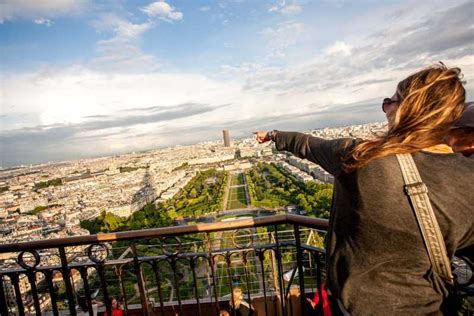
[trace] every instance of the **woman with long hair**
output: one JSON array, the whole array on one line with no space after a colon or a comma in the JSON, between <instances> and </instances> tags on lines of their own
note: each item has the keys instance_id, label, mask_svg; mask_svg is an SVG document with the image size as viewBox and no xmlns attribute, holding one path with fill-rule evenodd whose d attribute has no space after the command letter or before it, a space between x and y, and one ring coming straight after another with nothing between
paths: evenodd
<instances>
[{"instance_id":1,"label":"woman with long hair","mask_svg":"<svg viewBox=\"0 0 474 316\"><path fill-rule=\"evenodd\" d=\"M301 158L305 158L320 165L334 176L334 192L326 247L328 272L327 277L328 288L337 300L339 306L354 315L380 315L439 314L444 309L443 302L449 293L449 285L433 268L416 218L408 197L405 192L405 183L396 154L411 154L424 184L428 189L428 195L444 241L448 258L452 258L457 250L466 249L474 244L474 221L472 183L474 176L474 161L454 153L445 143L451 127L461 115L465 101L465 92L460 77L460 69L439 64L420 71L401 81L392 97L384 99L382 107L387 117L389 127L386 133L372 140L351 139L347 138L327 140L296 132L262 131L256 133L258 142L274 141L277 149L291 152Z\"/></svg>"}]
</instances>

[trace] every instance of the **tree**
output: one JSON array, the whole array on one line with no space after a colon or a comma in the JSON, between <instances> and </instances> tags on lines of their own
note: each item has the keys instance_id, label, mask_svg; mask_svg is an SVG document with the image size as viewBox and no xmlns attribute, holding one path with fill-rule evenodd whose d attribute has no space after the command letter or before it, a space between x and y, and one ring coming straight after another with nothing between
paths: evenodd
<instances>
[{"instance_id":1,"label":"tree","mask_svg":"<svg viewBox=\"0 0 474 316\"><path fill-rule=\"evenodd\" d=\"M178 217L178 213L177 213L175 208L173 207L169 207L167 210L168 217L172 220L174 220Z\"/></svg>"},{"instance_id":2,"label":"tree","mask_svg":"<svg viewBox=\"0 0 474 316\"><path fill-rule=\"evenodd\" d=\"M296 198L297 202L297 204L301 207L306 211L310 211L311 209L310 205L309 204L306 199L305 194L304 196L301 192L300 194L298 194Z\"/></svg>"},{"instance_id":3,"label":"tree","mask_svg":"<svg viewBox=\"0 0 474 316\"><path fill-rule=\"evenodd\" d=\"M120 225L120 221L114 214L110 213L106 213L102 227L102 230L109 231L115 231Z\"/></svg>"}]
</instances>

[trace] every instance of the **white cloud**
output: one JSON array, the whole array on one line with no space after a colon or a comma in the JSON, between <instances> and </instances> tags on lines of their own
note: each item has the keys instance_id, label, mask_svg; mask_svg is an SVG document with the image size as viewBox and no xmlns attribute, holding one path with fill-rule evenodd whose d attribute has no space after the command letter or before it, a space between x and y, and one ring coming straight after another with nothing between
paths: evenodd
<instances>
[{"instance_id":1,"label":"white cloud","mask_svg":"<svg viewBox=\"0 0 474 316\"><path fill-rule=\"evenodd\" d=\"M335 43L328 47L324 50L325 54L330 55L335 55L342 56L346 57L351 55L352 47L351 45L345 44L347 43L340 41L335 42Z\"/></svg>"},{"instance_id":2,"label":"white cloud","mask_svg":"<svg viewBox=\"0 0 474 316\"><path fill-rule=\"evenodd\" d=\"M111 38L103 40L97 41L97 52L98 56L91 61L91 65L95 68L107 71L130 72L138 72L143 71L148 72L156 70L159 64L155 57L142 51L139 46L139 40L144 33L153 27L153 22L147 22L139 24L135 24L113 14L108 14L103 16L93 24L99 32L106 32L112 34Z\"/></svg>"},{"instance_id":3,"label":"white cloud","mask_svg":"<svg viewBox=\"0 0 474 316\"><path fill-rule=\"evenodd\" d=\"M46 70L20 75L13 75L2 80L3 105L2 115L11 115L15 113L34 113L41 118L39 122L32 122L36 124L45 125L83 122L87 116L96 115L115 115L122 110L155 106L162 106L167 107L188 102L196 102L213 105L228 103L232 103L241 88L231 81L222 82L218 80L212 80L202 75L194 74L153 73L145 74L118 73L110 74L79 66L58 70ZM25 123L24 127L32 125ZM30 91L26 95L23 91Z\"/></svg>"},{"instance_id":4,"label":"white cloud","mask_svg":"<svg viewBox=\"0 0 474 316\"><path fill-rule=\"evenodd\" d=\"M99 20L93 23L93 24L99 32L111 32L115 34L115 36L124 38L133 39L138 37L151 28L154 25L150 22L147 22L139 24L135 24L128 21L116 15L112 14L106 14L101 16Z\"/></svg>"},{"instance_id":5,"label":"white cloud","mask_svg":"<svg viewBox=\"0 0 474 316\"><path fill-rule=\"evenodd\" d=\"M284 49L294 44L300 39L300 35L305 32L305 27L303 23L297 22L287 22L278 24L276 27L268 27L259 32L264 36L267 40L271 48L276 49Z\"/></svg>"},{"instance_id":6,"label":"white cloud","mask_svg":"<svg viewBox=\"0 0 474 316\"><path fill-rule=\"evenodd\" d=\"M287 5L280 9L280 13L284 15L294 15L300 13L302 10L300 6L295 4L291 4L293 5Z\"/></svg>"},{"instance_id":7,"label":"white cloud","mask_svg":"<svg viewBox=\"0 0 474 316\"><path fill-rule=\"evenodd\" d=\"M220 69L223 74L227 76L234 77L236 76L242 78L249 76L251 76L257 73L262 73L265 71L273 70L271 68L259 63L242 63L237 66L229 65L221 65Z\"/></svg>"},{"instance_id":8,"label":"white cloud","mask_svg":"<svg viewBox=\"0 0 474 316\"><path fill-rule=\"evenodd\" d=\"M244 88L255 92L266 93L270 92L287 98L300 96L299 104L308 103L311 99L315 100L314 106L359 102L392 94L397 82L412 73L441 60L448 65L461 67L467 82L466 88L468 97L474 98L474 75L473 35L468 26L472 25L468 2L454 7L435 10L432 7L404 18L404 23L388 23L374 33L373 28L366 28L364 32L349 33L344 40L335 41L318 54L305 55L310 58L303 58L276 68L263 64L259 69L253 69L243 65L231 65L223 69L241 75L246 81ZM268 28L261 32L275 47L279 41L281 47L294 43L298 32L285 31L292 28L288 25ZM304 44L297 47L303 50L308 49L308 45ZM388 19L382 13L379 19ZM302 27L294 29L304 31ZM287 34L287 36L277 36L280 34ZM408 5L408 12L412 11Z\"/></svg>"},{"instance_id":9,"label":"white cloud","mask_svg":"<svg viewBox=\"0 0 474 316\"><path fill-rule=\"evenodd\" d=\"M277 6L273 6L269 8L268 12L277 12L279 9L279 7Z\"/></svg>"},{"instance_id":10,"label":"white cloud","mask_svg":"<svg viewBox=\"0 0 474 316\"><path fill-rule=\"evenodd\" d=\"M370 105L374 101L374 111L378 110L379 99L387 95L391 95L398 81L411 74L440 60L449 66L459 66L465 75L467 96L470 101L474 98L474 71L473 36L468 26L472 24L467 3L456 7L433 11L416 12L412 19L406 17L402 28L398 23L388 24L374 32L369 28L364 32L330 44L318 54L306 55L311 58L302 59L276 67L275 64L262 63L257 66L247 64L227 65L221 68L222 73L246 81L243 90L250 91L250 95L258 95L274 101L274 111L282 110L289 114L298 109L302 110L305 106L314 109L358 102ZM267 28L261 32L273 46L285 47L295 42L298 33L304 33L306 28L288 23L275 27ZM354 116L363 111L353 108ZM304 50L307 46L297 46ZM382 14L381 19L387 19Z\"/></svg>"},{"instance_id":11,"label":"white cloud","mask_svg":"<svg viewBox=\"0 0 474 316\"><path fill-rule=\"evenodd\" d=\"M200 11L205 12L209 11L210 9L210 7L208 6L203 6L199 8Z\"/></svg>"},{"instance_id":12,"label":"white cloud","mask_svg":"<svg viewBox=\"0 0 474 316\"><path fill-rule=\"evenodd\" d=\"M179 21L183 19L183 13L177 10L164 1L158 1L140 9L140 10L146 14L150 17L155 17L169 22L174 21Z\"/></svg>"},{"instance_id":13,"label":"white cloud","mask_svg":"<svg viewBox=\"0 0 474 316\"><path fill-rule=\"evenodd\" d=\"M0 4L0 22L4 21L24 18L31 19L39 19L43 17L53 17L65 15L73 15L81 13L89 6L89 0L83 0L79 1L73 0L43 0L39 1L31 0L2 0Z\"/></svg>"},{"instance_id":14,"label":"white cloud","mask_svg":"<svg viewBox=\"0 0 474 316\"><path fill-rule=\"evenodd\" d=\"M233 103L240 99L241 85L228 80L214 80L198 74L182 74L165 73L133 74L105 73L81 67L74 67L67 69L43 71L26 74L16 74L2 80L2 112L0 118L0 154L2 165L45 160L70 158L82 153L106 154L119 150L140 150L151 147L168 146L178 143L199 141L213 135L202 131L220 122L231 122L243 114L238 105L229 108L229 104ZM216 135L221 136L218 129ZM58 151L58 146L64 150ZM175 133L168 134L174 129Z\"/></svg>"},{"instance_id":15,"label":"white cloud","mask_svg":"<svg viewBox=\"0 0 474 316\"><path fill-rule=\"evenodd\" d=\"M295 15L301 13L302 9L301 6L296 3L288 4L287 5L285 1L283 1L278 4L270 7L267 12L273 13L277 13L286 16Z\"/></svg>"},{"instance_id":16,"label":"white cloud","mask_svg":"<svg viewBox=\"0 0 474 316\"><path fill-rule=\"evenodd\" d=\"M108 72L128 73L153 72L160 68L160 64L156 57L150 54L144 52L134 43L122 38L115 37L108 40L99 41L97 44L97 56L90 62L90 66L98 70Z\"/></svg>"},{"instance_id":17,"label":"white cloud","mask_svg":"<svg viewBox=\"0 0 474 316\"><path fill-rule=\"evenodd\" d=\"M35 19L34 22L36 24L48 26L48 27L53 25L55 23L52 20L43 18L37 18L39 19Z\"/></svg>"}]
</instances>

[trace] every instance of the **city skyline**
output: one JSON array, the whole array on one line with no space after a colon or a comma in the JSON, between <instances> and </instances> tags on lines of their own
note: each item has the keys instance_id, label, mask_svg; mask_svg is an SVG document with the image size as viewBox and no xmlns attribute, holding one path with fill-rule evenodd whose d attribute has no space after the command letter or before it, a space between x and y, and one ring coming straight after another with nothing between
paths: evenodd
<instances>
[{"instance_id":1,"label":"city skyline","mask_svg":"<svg viewBox=\"0 0 474 316\"><path fill-rule=\"evenodd\" d=\"M92 1L8 1L3 1L0 13L1 62L0 165L4 167L26 164L104 156L218 139L222 129L230 129L234 138L250 137L256 129L308 129L359 124L385 120L380 108L381 99L392 94L397 82L417 70L441 60L449 66L460 66L463 71L468 100L472 100L474 88L474 38L471 18L472 2L464 1L397 1L384 3L339 1L208 1L204 2L172 1L134 1L110 2L106 5Z\"/></svg>"},{"instance_id":2,"label":"city skyline","mask_svg":"<svg viewBox=\"0 0 474 316\"><path fill-rule=\"evenodd\" d=\"M214 169L229 172L250 168L262 162L274 162L298 181L321 181L325 183L332 183L332 176L315 164L298 158L274 153L272 143L259 144L251 138L238 140L233 140L232 147L225 147L222 140L172 148L89 159L1 170L0 189L0 229L4 234L0 236L1 241L24 241L37 238L32 232L38 233L44 237L42 228L46 229L47 238L53 238L64 223L64 216L68 216L66 229L78 230L74 234L82 234L79 222L97 217L104 210L117 216L128 217L152 201L156 203L165 202L177 194L201 172ZM385 129L386 125L382 123L369 124L305 131L313 136L331 139L346 137L369 138ZM25 229L12 229L16 225L26 225ZM15 221L17 217L23 218L21 222Z\"/></svg>"},{"instance_id":3,"label":"city skyline","mask_svg":"<svg viewBox=\"0 0 474 316\"><path fill-rule=\"evenodd\" d=\"M92 162L95 160L108 159L112 159L115 157L123 157L133 155L148 153L156 151L163 151L171 150L174 148L186 148L196 146L219 146L226 147L223 132L223 130L210 140L202 141L178 144L174 146L168 146L148 148L136 151L124 150L125 151L106 155L102 154L92 155L68 159L63 159L46 161L35 163L28 163L9 166L5 167L0 165L0 171L6 171L13 170L17 168L32 168L42 166L51 166L65 164L84 162ZM315 133L320 130L325 136L324 131L330 130L349 129L356 128L367 125L369 126L373 125L378 126L387 126L386 122L370 122L368 123L338 126L327 126L316 129L310 129L303 131L306 133ZM250 136L231 138L229 134L230 149L238 148L240 146L234 146L234 142L240 143L248 143L250 139L252 143L255 137L253 134ZM255 139L254 147L255 146L259 147ZM316 134L319 138L319 134Z\"/></svg>"}]
</instances>

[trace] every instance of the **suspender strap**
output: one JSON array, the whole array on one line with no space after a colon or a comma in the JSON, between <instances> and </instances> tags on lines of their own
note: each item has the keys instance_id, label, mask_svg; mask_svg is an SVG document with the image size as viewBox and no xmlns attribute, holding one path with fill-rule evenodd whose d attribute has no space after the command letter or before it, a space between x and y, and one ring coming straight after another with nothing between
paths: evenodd
<instances>
[{"instance_id":1,"label":"suspender strap","mask_svg":"<svg viewBox=\"0 0 474 316\"><path fill-rule=\"evenodd\" d=\"M411 154L396 154L402 172L405 185L405 191L409 197L413 209L424 241L431 264L436 272L449 284L453 284L453 279L450 261L447 255L446 248L442 234L427 193L428 189L422 180L415 163Z\"/></svg>"}]
</instances>

